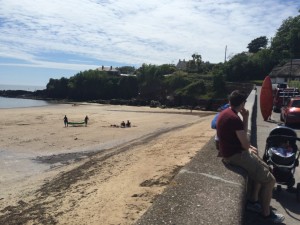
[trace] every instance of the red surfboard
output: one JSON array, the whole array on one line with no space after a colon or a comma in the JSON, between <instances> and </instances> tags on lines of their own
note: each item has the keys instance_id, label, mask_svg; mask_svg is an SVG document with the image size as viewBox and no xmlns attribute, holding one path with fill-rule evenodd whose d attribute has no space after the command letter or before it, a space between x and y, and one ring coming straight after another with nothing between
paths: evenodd
<instances>
[{"instance_id":1,"label":"red surfboard","mask_svg":"<svg viewBox=\"0 0 300 225\"><path fill-rule=\"evenodd\" d=\"M266 76L263 82L260 95L260 107L262 116L265 121L268 120L272 113L273 103L272 83L269 76Z\"/></svg>"}]
</instances>

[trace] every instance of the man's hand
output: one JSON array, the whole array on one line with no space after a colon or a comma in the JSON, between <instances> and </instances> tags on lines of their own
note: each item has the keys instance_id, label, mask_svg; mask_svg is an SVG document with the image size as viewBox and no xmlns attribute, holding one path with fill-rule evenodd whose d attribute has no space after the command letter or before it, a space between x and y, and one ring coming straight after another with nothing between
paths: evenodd
<instances>
[{"instance_id":1,"label":"man's hand","mask_svg":"<svg viewBox=\"0 0 300 225\"><path fill-rule=\"evenodd\" d=\"M249 116L249 110L247 110L244 108L243 107L240 111L241 115L242 115L243 119L247 119Z\"/></svg>"},{"instance_id":2,"label":"man's hand","mask_svg":"<svg viewBox=\"0 0 300 225\"><path fill-rule=\"evenodd\" d=\"M256 147L255 149L255 147L250 145L249 150L249 152L254 154L258 155L258 151Z\"/></svg>"}]
</instances>

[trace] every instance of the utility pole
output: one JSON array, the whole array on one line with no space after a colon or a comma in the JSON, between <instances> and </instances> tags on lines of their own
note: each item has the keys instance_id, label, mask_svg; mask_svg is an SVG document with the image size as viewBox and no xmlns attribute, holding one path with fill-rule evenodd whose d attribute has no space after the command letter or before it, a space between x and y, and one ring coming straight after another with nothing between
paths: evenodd
<instances>
[{"instance_id":1,"label":"utility pole","mask_svg":"<svg viewBox=\"0 0 300 225\"><path fill-rule=\"evenodd\" d=\"M224 64L226 62L226 58L227 50L227 44L225 47L225 53Z\"/></svg>"}]
</instances>

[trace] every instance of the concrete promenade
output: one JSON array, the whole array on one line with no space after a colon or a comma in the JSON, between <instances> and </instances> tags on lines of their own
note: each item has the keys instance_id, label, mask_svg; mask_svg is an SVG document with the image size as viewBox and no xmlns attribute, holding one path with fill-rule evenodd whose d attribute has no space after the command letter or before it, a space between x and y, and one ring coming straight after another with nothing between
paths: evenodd
<instances>
[{"instance_id":1,"label":"concrete promenade","mask_svg":"<svg viewBox=\"0 0 300 225\"><path fill-rule=\"evenodd\" d=\"M222 162L221 158L217 157L217 153L213 137L199 152L179 173L172 182L161 195L157 197L150 209L137 221L136 225L160 225L164 224L181 225L209 224L216 225L226 224L235 225L243 224L244 208L246 197L247 177L244 171L240 169L226 166ZM253 90L247 100L246 108L250 111L250 115L256 117L256 111L252 113L257 107L253 107L256 103L256 90ZM251 121L256 119L254 117L249 123L248 131L251 132Z\"/></svg>"},{"instance_id":2,"label":"concrete promenade","mask_svg":"<svg viewBox=\"0 0 300 225\"><path fill-rule=\"evenodd\" d=\"M186 166L182 168L179 173L172 182L161 195L157 197L150 209L136 222L136 225L161 225L165 224L176 225L196 225L200 224L225 225L261 225L266 224L257 214L245 211L245 206L247 183L247 177L244 171L234 168L225 166L217 156L217 152L212 138ZM266 141L270 131L278 125L282 125L279 119L279 114L272 114L272 121L264 121L261 115L259 106L260 86L257 91L253 90L248 98L246 107L250 112L251 116L248 129L250 135L251 143L259 148L259 155L262 156L264 152ZM287 217L282 224L291 225L295 225L300 223L300 205L296 200L295 194L289 193L284 190L280 193L274 190L271 206ZM297 167L295 175L296 182L300 182L299 169ZM300 131L296 130L299 138Z\"/></svg>"}]
</instances>

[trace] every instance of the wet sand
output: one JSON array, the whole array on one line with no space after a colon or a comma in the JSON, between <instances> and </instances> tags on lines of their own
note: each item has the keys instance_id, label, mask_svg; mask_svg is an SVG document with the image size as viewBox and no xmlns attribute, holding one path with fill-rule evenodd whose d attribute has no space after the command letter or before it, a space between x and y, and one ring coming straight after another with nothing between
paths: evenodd
<instances>
[{"instance_id":1,"label":"wet sand","mask_svg":"<svg viewBox=\"0 0 300 225\"><path fill-rule=\"evenodd\" d=\"M93 104L62 104L30 108L8 109L1 109L0 136L0 224L19 223L28 224L133 224L147 209L156 197L168 185L181 167L187 163L216 132L210 128L210 121L216 113L173 109L164 109L144 107L116 106ZM82 121L87 114L89 118L88 126L70 127L65 128L63 122L64 114L68 117L69 121ZM131 120L131 128L119 128L120 122Z\"/></svg>"}]
</instances>

